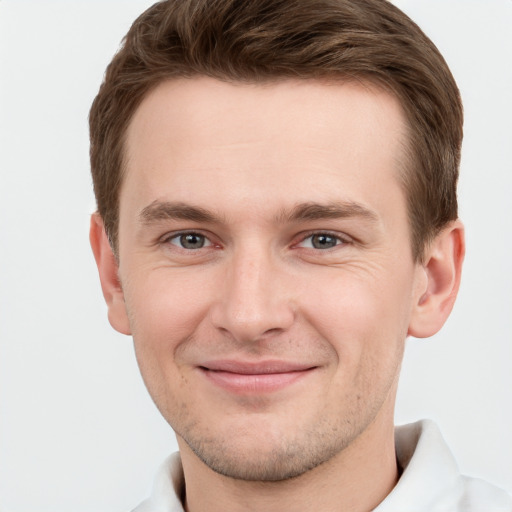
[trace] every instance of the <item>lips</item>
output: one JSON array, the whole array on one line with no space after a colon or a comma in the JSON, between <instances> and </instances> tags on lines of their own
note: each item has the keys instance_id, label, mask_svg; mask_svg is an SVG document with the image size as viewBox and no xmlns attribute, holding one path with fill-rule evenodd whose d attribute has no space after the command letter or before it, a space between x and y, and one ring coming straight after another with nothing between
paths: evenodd
<instances>
[{"instance_id":1,"label":"lips","mask_svg":"<svg viewBox=\"0 0 512 512\"><path fill-rule=\"evenodd\" d=\"M290 386L311 374L317 367L297 363L282 361L270 361L246 362L231 360L205 362L198 368L208 380L215 385L236 394L255 394L274 392Z\"/></svg>"}]
</instances>

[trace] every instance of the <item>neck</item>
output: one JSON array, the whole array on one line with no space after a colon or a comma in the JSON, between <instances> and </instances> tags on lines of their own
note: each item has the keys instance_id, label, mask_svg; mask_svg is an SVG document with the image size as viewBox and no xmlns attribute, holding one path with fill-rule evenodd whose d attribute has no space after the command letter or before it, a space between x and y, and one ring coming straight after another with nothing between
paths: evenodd
<instances>
[{"instance_id":1,"label":"neck","mask_svg":"<svg viewBox=\"0 0 512 512\"><path fill-rule=\"evenodd\" d=\"M368 512L374 509L392 490L398 479L394 440L394 431L392 417L377 418L367 429L344 450L328 461L296 478L277 482L254 482L237 480L220 475L209 468L193 454L183 440L178 438L185 476L186 487L185 510L189 512L198 512L206 510L210 512L254 512L264 510L268 512L289 512L301 510L349 510L353 512Z\"/></svg>"}]
</instances>

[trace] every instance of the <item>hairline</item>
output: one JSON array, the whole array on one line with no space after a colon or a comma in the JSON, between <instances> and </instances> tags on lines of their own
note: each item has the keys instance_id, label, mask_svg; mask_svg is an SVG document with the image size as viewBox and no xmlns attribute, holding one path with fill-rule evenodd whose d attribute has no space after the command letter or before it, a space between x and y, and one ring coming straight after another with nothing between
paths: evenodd
<instances>
[{"instance_id":1,"label":"hairline","mask_svg":"<svg viewBox=\"0 0 512 512\"><path fill-rule=\"evenodd\" d=\"M195 72L188 74L183 73L174 75L163 76L150 83L146 89L141 93L126 121L120 137L120 151L117 196L116 197L116 210L113 225L108 227L107 236L115 256L119 261L119 237L120 201L128 162L127 142L128 132L135 116L142 104L152 92L164 83L182 80L193 80L207 77L230 84L239 85L269 85L286 82L297 81L313 81L327 85L339 86L346 84L357 84L370 91L377 92L383 92L393 97L400 107L405 122L402 138L399 142L400 154L396 159L396 177L405 197L408 222L411 253L414 261L418 262L422 261L424 250L437 232L418 240L415 232L410 203L411 190L409 186L410 174L415 172L414 167L419 167L419 162L413 146L413 123L403 100L392 84L369 74L359 73L324 73L317 76L291 76L287 74L275 74L257 78L238 78L230 77L226 74L212 74Z\"/></svg>"}]
</instances>

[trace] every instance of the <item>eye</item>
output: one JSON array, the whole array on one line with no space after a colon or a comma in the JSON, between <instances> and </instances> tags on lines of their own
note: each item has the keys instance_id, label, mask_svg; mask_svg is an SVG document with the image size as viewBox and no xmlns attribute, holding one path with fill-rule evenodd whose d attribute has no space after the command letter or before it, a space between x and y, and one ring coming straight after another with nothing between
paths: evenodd
<instances>
[{"instance_id":1,"label":"eye","mask_svg":"<svg viewBox=\"0 0 512 512\"><path fill-rule=\"evenodd\" d=\"M198 233L192 232L186 233L181 233L168 238L168 242L181 248L189 250L195 250L210 246L212 245L211 241L203 235Z\"/></svg>"},{"instance_id":2,"label":"eye","mask_svg":"<svg viewBox=\"0 0 512 512\"><path fill-rule=\"evenodd\" d=\"M297 245L301 247L317 249L321 250L330 249L345 242L340 237L327 233L315 233L303 239L303 240Z\"/></svg>"}]
</instances>

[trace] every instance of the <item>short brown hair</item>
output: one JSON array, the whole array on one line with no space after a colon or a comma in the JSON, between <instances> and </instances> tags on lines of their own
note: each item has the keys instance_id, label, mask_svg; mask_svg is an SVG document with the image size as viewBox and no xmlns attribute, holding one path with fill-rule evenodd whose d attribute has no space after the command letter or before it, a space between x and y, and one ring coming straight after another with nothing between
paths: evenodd
<instances>
[{"instance_id":1,"label":"short brown hair","mask_svg":"<svg viewBox=\"0 0 512 512\"><path fill-rule=\"evenodd\" d=\"M126 130L135 111L149 91L164 80L180 77L208 76L222 80L254 83L284 78L314 79L336 78L371 82L385 88L398 98L409 121L408 159L400 173L407 198L414 258L421 259L424 247L448 222L457 218L456 189L462 137L462 106L458 89L445 61L435 46L413 21L387 0L167 0L155 4L143 13L133 24L109 66L90 113L91 166L98 209L114 250L117 246L119 203L119 193L123 176L123 147Z\"/></svg>"}]
</instances>

